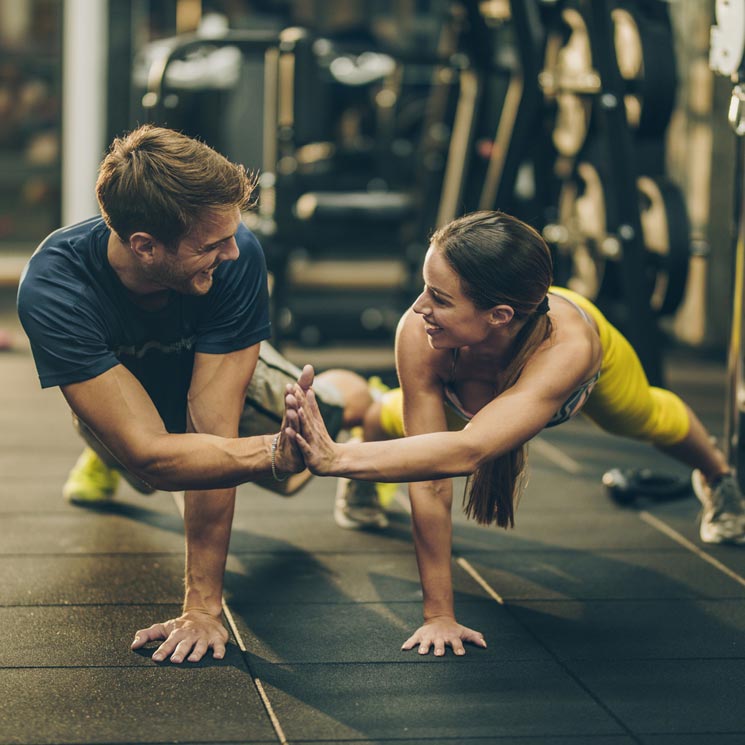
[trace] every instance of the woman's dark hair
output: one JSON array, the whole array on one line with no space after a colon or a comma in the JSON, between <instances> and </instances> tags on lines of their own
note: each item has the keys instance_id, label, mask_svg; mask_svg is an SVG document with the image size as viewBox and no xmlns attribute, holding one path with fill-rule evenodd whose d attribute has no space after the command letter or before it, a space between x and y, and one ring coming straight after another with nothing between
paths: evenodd
<instances>
[{"instance_id":1,"label":"woman's dark hair","mask_svg":"<svg viewBox=\"0 0 745 745\"><path fill-rule=\"evenodd\" d=\"M142 231L149 233L169 247L175 248L207 211L213 209L248 208L255 183L243 166L232 163L204 143L172 130L151 125L143 125L125 136L115 139L101 164L96 185L96 194L102 215L107 224L121 240L128 241L133 232Z\"/></svg>"},{"instance_id":2,"label":"woman's dark hair","mask_svg":"<svg viewBox=\"0 0 745 745\"><path fill-rule=\"evenodd\" d=\"M512 356L499 378L498 394L515 384L527 361L541 343L550 336L552 328L544 300L552 281L552 260L549 248L538 232L524 222L501 212L481 211L458 218L438 229L432 236L431 243L443 256L459 277L464 294L482 311L504 303L514 309L513 323L523 324L515 339ZM525 470L527 462L527 446L523 445L482 465L469 477L464 496L464 512L481 524L497 523L501 528L514 527L514 514L525 483Z\"/></svg>"}]
</instances>

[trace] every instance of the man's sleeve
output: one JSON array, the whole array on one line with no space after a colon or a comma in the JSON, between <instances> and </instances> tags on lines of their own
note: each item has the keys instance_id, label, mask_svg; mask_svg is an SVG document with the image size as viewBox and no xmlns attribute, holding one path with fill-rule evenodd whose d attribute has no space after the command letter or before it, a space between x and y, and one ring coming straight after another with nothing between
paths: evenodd
<instances>
[{"instance_id":1,"label":"man's sleeve","mask_svg":"<svg viewBox=\"0 0 745 745\"><path fill-rule=\"evenodd\" d=\"M196 352L224 354L251 346L270 337L271 333L266 263L263 251L257 239L245 226L241 226L236 236L240 254L237 260L225 263L216 270L214 286L208 295L209 309L197 330Z\"/></svg>"},{"instance_id":2,"label":"man's sleeve","mask_svg":"<svg viewBox=\"0 0 745 745\"><path fill-rule=\"evenodd\" d=\"M32 276L27 273L20 285L18 295L18 315L31 344L31 348L41 384L43 388L65 385L90 379L117 365L119 361L107 346L100 313L88 305L83 289Z\"/></svg>"}]
</instances>

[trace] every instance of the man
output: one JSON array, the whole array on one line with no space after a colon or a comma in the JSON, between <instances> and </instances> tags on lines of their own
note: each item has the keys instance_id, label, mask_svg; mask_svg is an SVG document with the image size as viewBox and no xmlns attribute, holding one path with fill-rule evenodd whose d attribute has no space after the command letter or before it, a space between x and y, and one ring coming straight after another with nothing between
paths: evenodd
<instances>
[{"instance_id":1,"label":"man","mask_svg":"<svg viewBox=\"0 0 745 745\"><path fill-rule=\"evenodd\" d=\"M102 216L54 232L42 243L25 270L18 292L18 314L28 335L42 387L59 386L72 411L74 421L88 445L63 490L69 501L86 504L112 497L120 471L140 491L185 489L186 572L183 614L137 632L132 648L160 639L154 660L199 661L210 648L215 658L223 658L228 634L221 621L222 585L237 484L255 480L289 494L307 479L299 453L280 431L285 385L299 372L263 342L270 334L265 259L256 237L241 223L241 213L249 204L254 184L245 171L202 143L170 130L146 125L114 141L100 169L95 190ZM359 422L370 400L365 380L345 371L331 371L326 378L327 414L333 431ZM313 374L307 369L301 379L308 386Z\"/></svg>"}]
</instances>

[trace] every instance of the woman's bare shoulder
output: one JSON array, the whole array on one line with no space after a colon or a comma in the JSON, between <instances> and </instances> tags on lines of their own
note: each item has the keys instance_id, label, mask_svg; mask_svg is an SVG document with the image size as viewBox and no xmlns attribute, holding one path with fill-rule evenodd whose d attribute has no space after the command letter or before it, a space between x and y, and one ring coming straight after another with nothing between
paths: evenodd
<instances>
[{"instance_id":1,"label":"woman's bare shoulder","mask_svg":"<svg viewBox=\"0 0 745 745\"><path fill-rule=\"evenodd\" d=\"M552 330L549 338L540 345L526 367L526 371L530 368L545 368L550 371L553 378L566 379L568 385L578 384L588 379L598 371L602 363L602 348L596 326L579 312L573 304L560 297L555 303L552 297L551 306L551 314Z\"/></svg>"},{"instance_id":2,"label":"woman's bare shoulder","mask_svg":"<svg viewBox=\"0 0 745 745\"><path fill-rule=\"evenodd\" d=\"M552 297L551 318L553 328L552 341L556 344L562 344L589 350L591 356L599 360L602 355L599 333L594 320L582 313L574 303L560 296Z\"/></svg>"}]
</instances>

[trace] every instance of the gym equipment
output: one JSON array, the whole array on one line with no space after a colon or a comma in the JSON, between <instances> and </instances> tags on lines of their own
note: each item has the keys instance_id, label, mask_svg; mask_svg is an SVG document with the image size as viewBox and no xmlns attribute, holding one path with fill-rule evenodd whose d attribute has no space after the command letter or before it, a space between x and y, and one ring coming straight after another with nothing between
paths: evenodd
<instances>
[{"instance_id":1,"label":"gym equipment","mask_svg":"<svg viewBox=\"0 0 745 745\"><path fill-rule=\"evenodd\" d=\"M676 312L684 293L689 257L689 226L682 193L665 176L664 134L671 116L677 83L672 32L665 3L660 0L571 0L482 3L465 1L469 32L463 36L473 64L472 98L459 138L453 138L451 150L455 167L446 173L438 225L460 213L476 209L500 209L521 217L541 229L557 260L556 280L593 299L632 342L653 385L662 383L661 344L657 319Z\"/></svg>"},{"instance_id":2,"label":"gym equipment","mask_svg":"<svg viewBox=\"0 0 745 745\"><path fill-rule=\"evenodd\" d=\"M616 325L620 326L638 353L652 384L662 384L661 349L657 317L674 313L683 299L690 255L690 233L685 202L679 189L665 177L664 134L672 113L676 83L672 32L664 2L567 0L560 4L547 32L546 51L539 80L550 116L552 140L557 152L552 173L543 177L556 179L556 209L543 226L543 235L556 252L558 281L593 299Z\"/></svg>"},{"instance_id":3,"label":"gym equipment","mask_svg":"<svg viewBox=\"0 0 745 745\"><path fill-rule=\"evenodd\" d=\"M606 260L619 259L620 248L616 239L609 235L606 214L606 199L601 178L595 166L588 162L579 162L576 167L576 177L563 182L559 197L558 211L559 225L550 225L544 228L544 235L557 249L559 261L571 265L563 273L566 277L560 283L594 301L599 297L605 274Z\"/></svg>"},{"instance_id":4,"label":"gym equipment","mask_svg":"<svg viewBox=\"0 0 745 745\"><path fill-rule=\"evenodd\" d=\"M624 331L644 364L647 375L653 385L662 383L661 343L656 319L649 303L649 286L637 187L638 173L633 140L622 104L625 86L617 67L613 44L613 27L607 1L596 0L591 3L583 3L583 8L589 17L590 38L594 61L602 81L602 92L597 100L598 122L604 134L604 152L612 178L606 184L607 204L612 202L615 207L613 212L608 211L608 229L620 242L622 259L619 265L619 279L627 315L623 320Z\"/></svg>"},{"instance_id":5,"label":"gym equipment","mask_svg":"<svg viewBox=\"0 0 745 745\"><path fill-rule=\"evenodd\" d=\"M602 481L605 494L618 505L624 507L630 507L642 501L663 502L689 497L692 491L689 479L657 473L649 469L630 469L613 468L603 474Z\"/></svg>"},{"instance_id":6,"label":"gym equipment","mask_svg":"<svg viewBox=\"0 0 745 745\"><path fill-rule=\"evenodd\" d=\"M610 294L618 283L619 262L623 260L620 243L609 228L607 196L604 185L609 178L602 166L581 160L576 166L574 177L565 179L560 190L558 209L558 223L544 227L544 235L557 250L561 273L565 276L561 283L592 300L599 301L604 289ZM662 176L639 176L636 181L639 203L639 214L643 239L646 284L650 307L657 316L669 315L675 312L682 301L686 285L690 255L690 230L684 198L679 187Z\"/></svg>"},{"instance_id":7,"label":"gym equipment","mask_svg":"<svg viewBox=\"0 0 745 745\"><path fill-rule=\"evenodd\" d=\"M677 80L673 34L667 16L663 14L653 17L645 4L626 2L613 9L610 14L614 25L614 45L619 71L626 85L624 98L627 120L638 136L659 137L664 135L673 112Z\"/></svg>"},{"instance_id":8,"label":"gym equipment","mask_svg":"<svg viewBox=\"0 0 745 745\"><path fill-rule=\"evenodd\" d=\"M641 176L636 180L640 198L640 216L646 253L649 280L651 284L650 304L655 313L662 316L674 313L682 302L687 281L690 256L690 230L685 199L680 188L672 182L662 177Z\"/></svg>"},{"instance_id":9,"label":"gym equipment","mask_svg":"<svg viewBox=\"0 0 745 745\"><path fill-rule=\"evenodd\" d=\"M745 135L745 0L716 0L716 24L711 31L710 65L714 71L731 79L733 86L728 116L729 121L736 136L734 223L736 230L734 238L734 281L732 309L732 320L728 358L728 383L725 416L725 451L730 465L735 471L740 488L745 491L745 386L745 328L743 324L745 308L745 143L742 139Z\"/></svg>"},{"instance_id":10,"label":"gym equipment","mask_svg":"<svg viewBox=\"0 0 745 745\"><path fill-rule=\"evenodd\" d=\"M663 136L671 117L675 102L676 71L672 29L665 14L652 14L647 6L631 2L621 2L610 10L613 32L613 49L623 85L623 98L627 121L637 137L656 138ZM546 98L555 101L556 113L552 136L555 147L561 155L572 157L578 154L588 135L592 110L591 97L601 93L602 84L599 71L594 67L590 32L580 3L575 7L564 7L561 11L561 25L549 30L543 69L538 79Z\"/></svg>"},{"instance_id":11,"label":"gym equipment","mask_svg":"<svg viewBox=\"0 0 745 745\"><path fill-rule=\"evenodd\" d=\"M141 93L141 113L136 118L140 121L149 121L180 130L187 134L200 137L231 159L246 164L249 169L262 163L262 153L265 131L274 127L269 68L264 62L278 43L277 34L271 31L223 31L218 37L206 37L200 34L186 34L157 41L146 47L135 61L133 76L136 89Z\"/></svg>"},{"instance_id":12,"label":"gym equipment","mask_svg":"<svg viewBox=\"0 0 745 745\"><path fill-rule=\"evenodd\" d=\"M280 259L274 264L276 325L280 338L310 344L338 341L391 340L399 317L415 296L435 199L428 198L441 182L449 139L454 94L466 97L467 58L453 55L447 40L436 54L395 50L370 51L353 44L317 38L306 29L292 28L281 32L277 56L278 129L273 158L263 169L274 176L263 185L258 214L270 214L274 230L265 240ZM330 103L329 87L361 88L374 104L374 127L361 130L358 109L344 108L336 118L341 128L318 122L319 101Z\"/></svg>"},{"instance_id":13,"label":"gym equipment","mask_svg":"<svg viewBox=\"0 0 745 745\"><path fill-rule=\"evenodd\" d=\"M598 72L593 68L589 34L585 20L581 13L573 8L564 8L561 13L561 19L565 28L553 28L547 40L544 67L538 79L544 94L549 100L555 99L556 107L555 122L552 133L552 139L558 153L567 157L575 157L585 143L589 130L591 111L591 100L588 96L600 93L601 83ZM566 41L561 43L566 35Z\"/></svg>"},{"instance_id":14,"label":"gym equipment","mask_svg":"<svg viewBox=\"0 0 745 745\"><path fill-rule=\"evenodd\" d=\"M474 132L478 135L486 162L482 176L474 166L468 177L475 187L466 192L470 202L464 211L471 209L487 210L496 208L519 215L517 201L540 201L543 185L530 178L530 173L543 168L539 164L545 156L545 135L541 126L542 96L538 85L539 65L545 43L545 30L539 5L532 1L496 4L465 2L470 32L464 36L464 42L482 51L473 54L473 61L485 99L479 106ZM512 47L512 54L507 54L504 50L507 45ZM475 186L481 176L481 189ZM480 164L477 157L473 166Z\"/></svg>"},{"instance_id":15,"label":"gym equipment","mask_svg":"<svg viewBox=\"0 0 745 745\"><path fill-rule=\"evenodd\" d=\"M499 208L536 223L570 267L568 284L596 301L607 312L619 307L623 329L637 350L653 384L661 382L656 317L674 312L684 287L687 225L683 199L664 178L662 138L651 136L666 125L667 104L650 115L663 96L660 73L650 54L669 47L648 40L668 27L660 0L572 0L487 3L467 0L449 5L449 15L431 24L430 43L410 49L387 47L370 33L329 39L298 27L263 35L229 31L217 38L170 39L146 69L145 117L178 127L181 104L194 109L193 97L208 95L214 106L196 106L203 114L198 134L235 160L261 167L257 207L246 219L261 238L274 280L274 330L287 338L318 338L332 295L346 296L350 324L337 323L339 339L393 336L389 320L406 308L416 292L426 238L431 229L469 210ZM345 264L324 287L314 266L329 260ZM633 130L622 102L633 97L638 111ZM203 69L207 59L221 61L220 76ZM396 276L394 287L371 278ZM362 263L378 262L374 271L358 271ZM367 290L359 284L361 276L372 280Z\"/></svg>"}]
</instances>

